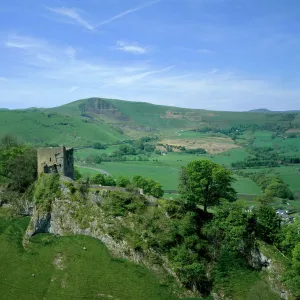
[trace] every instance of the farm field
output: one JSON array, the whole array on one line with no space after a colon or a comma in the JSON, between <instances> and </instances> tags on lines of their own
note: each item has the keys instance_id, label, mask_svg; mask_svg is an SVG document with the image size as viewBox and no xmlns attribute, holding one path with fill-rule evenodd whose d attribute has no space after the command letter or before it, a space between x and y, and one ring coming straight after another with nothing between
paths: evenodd
<instances>
[{"instance_id":1,"label":"farm field","mask_svg":"<svg viewBox=\"0 0 300 300\"><path fill-rule=\"evenodd\" d=\"M4 217L5 209L0 208L0 245L1 249L0 280L1 299L28 299L32 300L39 299L98 299L151 300L173 300L177 299L161 281L144 267L132 263L126 260L112 258L104 245L96 239L84 236L57 237L49 234L40 234L35 236L27 249L24 249L21 242L25 230L29 222L29 218L25 217L10 219Z\"/></svg>"},{"instance_id":2,"label":"farm field","mask_svg":"<svg viewBox=\"0 0 300 300\"><path fill-rule=\"evenodd\" d=\"M229 167L231 162L238 161L246 156L244 149L231 149L233 150L221 154L213 155L192 155L181 153L170 153L164 156L160 155L156 155L150 158L149 161L136 161L114 162L106 162L96 165L90 165L78 166L81 173L86 176L93 176L99 172L97 170L103 170L115 177L120 175L127 176L131 178L135 175L139 175L151 178L159 182L163 185L164 190L177 190L181 167L186 165L191 161L199 159L209 159L215 162ZM234 183L234 187L238 193L244 194L257 195L261 193L260 188L250 179L237 176L237 182ZM91 153L91 149L85 149L76 152L76 157L83 158L85 154L82 153ZM93 153L101 152L104 150L94 150Z\"/></svg>"}]
</instances>

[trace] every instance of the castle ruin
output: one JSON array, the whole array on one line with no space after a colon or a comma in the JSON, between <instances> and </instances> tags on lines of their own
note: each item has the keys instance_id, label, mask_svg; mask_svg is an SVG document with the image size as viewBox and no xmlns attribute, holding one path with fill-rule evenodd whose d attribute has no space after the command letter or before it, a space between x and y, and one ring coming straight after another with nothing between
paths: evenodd
<instances>
[{"instance_id":1,"label":"castle ruin","mask_svg":"<svg viewBox=\"0 0 300 300\"><path fill-rule=\"evenodd\" d=\"M62 147L39 148L37 151L38 169L38 175L42 174L46 174L57 173L63 175L72 179L74 179L74 165L73 148L68 148Z\"/></svg>"}]
</instances>

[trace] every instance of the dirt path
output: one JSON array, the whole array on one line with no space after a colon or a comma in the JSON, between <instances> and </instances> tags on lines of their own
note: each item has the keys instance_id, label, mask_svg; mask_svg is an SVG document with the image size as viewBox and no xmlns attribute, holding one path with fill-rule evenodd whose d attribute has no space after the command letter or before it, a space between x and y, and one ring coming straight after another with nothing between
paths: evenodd
<instances>
[{"instance_id":1,"label":"dirt path","mask_svg":"<svg viewBox=\"0 0 300 300\"><path fill-rule=\"evenodd\" d=\"M111 176L109 173L104 170L91 167L84 166L78 165L78 167L92 170L97 171L107 176Z\"/></svg>"}]
</instances>

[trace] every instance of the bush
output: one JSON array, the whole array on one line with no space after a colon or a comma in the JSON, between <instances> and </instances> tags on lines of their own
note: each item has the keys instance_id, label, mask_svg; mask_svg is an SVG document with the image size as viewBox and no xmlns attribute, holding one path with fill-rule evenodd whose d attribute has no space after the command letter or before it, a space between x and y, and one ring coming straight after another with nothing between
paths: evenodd
<instances>
[{"instance_id":1,"label":"bush","mask_svg":"<svg viewBox=\"0 0 300 300\"><path fill-rule=\"evenodd\" d=\"M108 198L105 199L103 206L104 210L113 216L123 216L128 212L136 212L144 208L145 208L145 203L143 199L138 195L134 195L127 193L115 191L111 191Z\"/></svg>"},{"instance_id":2,"label":"bush","mask_svg":"<svg viewBox=\"0 0 300 300\"><path fill-rule=\"evenodd\" d=\"M92 184L105 185L105 181L106 182L104 174L100 173L96 175L91 179L91 182Z\"/></svg>"},{"instance_id":3,"label":"bush","mask_svg":"<svg viewBox=\"0 0 300 300\"><path fill-rule=\"evenodd\" d=\"M116 183L113 177L111 176L107 176L101 173L99 173L92 178L91 183L94 184L105 186L116 186Z\"/></svg>"},{"instance_id":4,"label":"bush","mask_svg":"<svg viewBox=\"0 0 300 300\"><path fill-rule=\"evenodd\" d=\"M139 175L133 176L132 183L135 187L143 189L143 193L151 195L157 198L159 198L163 196L164 192L161 184L157 182L152 179L148 179L143 177Z\"/></svg>"},{"instance_id":5,"label":"bush","mask_svg":"<svg viewBox=\"0 0 300 300\"><path fill-rule=\"evenodd\" d=\"M117 176L116 182L116 186L121 187L127 187L131 183L129 178L124 176L119 176L118 178Z\"/></svg>"},{"instance_id":6,"label":"bush","mask_svg":"<svg viewBox=\"0 0 300 300\"><path fill-rule=\"evenodd\" d=\"M107 147L107 145L105 145L99 142L95 142L92 147L94 148L92 149L106 149Z\"/></svg>"},{"instance_id":7,"label":"bush","mask_svg":"<svg viewBox=\"0 0 300 300\"><path fill-rule=\"evenodd\" d=\"M257 235L262 239L267 242L271 243L274 242L275 238L279 231L280 225L280 220L277 215L275 210L273 208L266 205L262 205L258 210L256 213L257 221Z\"/></svg>"}]
</instances>

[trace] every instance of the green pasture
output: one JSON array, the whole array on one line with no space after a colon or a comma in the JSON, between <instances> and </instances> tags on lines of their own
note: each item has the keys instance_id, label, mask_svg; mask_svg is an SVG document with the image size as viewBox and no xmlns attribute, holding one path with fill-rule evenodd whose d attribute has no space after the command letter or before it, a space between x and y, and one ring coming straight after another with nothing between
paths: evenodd
<instances>
[{"instance_id":1,"label":"green pasture","mask_svg":"<svg viewBox=\"0 0 300 300\"><path fill-rule=\"evenodd\" d=\"M102 170L103 170L115 177L120 175L127 176L131 178L135 175L139 175L153 179L159 182L163 185L164 190L177 190L180 174L181 167L187 165L188 162L197 159L208 159L217 160L218 164L222 161L225 162L226 156L223 157L218 155L216 156L217 158L205 155L185 155L178 153L172 153L165 156L155 156L149 161L143 161L139 162L137 161L115 162L104 162L99 165L93 165L78 167L81 173L86 176L93 176ZM244 194L257 195L261 194L260 188L250 179L241 177L237 177L237 181L233 184L238 193ZM236 151L237 156L245 154L237 149L233 149L233 154ZM234 159L235 155L231 158Z\"/></svg>"},{"instance_id":2,"label":"green pasture","mask_svg":"<svg viewBox=\"0 0 300 300\"><path fill-rule=\"evenodd\" d=\"M272 168L251 168L240 170L246 173L264 173L271 176L275 176L276 175L280 177L285 183L289 185L290 188L293 193L300 193L300 165L293 165L289 166L283 166Z\"/></svg>"},{"instance_id":3,"label":"green pasture","mask_svg":"<svg viewBox=\"0 0 300 300\"><path fill-rule=\"evenodd\" d=\"M14 111L0 111L0 138L7 134L13 135L17 137L21 140L36 145L40 145L46 143L55 143L60 145L73 146L78 146L91 145L96 141L100 141L104 143L112 143L125 138L115 131L107 124L84 119L81 117L73 117L66 115L62 115L55 113L49 113L39 110L16 110Z\"/></svg>"},{"instance_id":4,"label":"green pasture","mask_svg":"<svg viewBox=\"0 0 300 300\"><path fill-rule=\"evenodd\" d=\"M0 217L0 256L1 260L0 269L0 299L18 299L27 300L54 299L111 299L134 300L173 300L177 299L168 288L168 282L162 282L153 274L144 267L125 260L112 258L107 249L100 241L86 236L76 236L58 237L47 234L41 234L34 236L28 248L24 249L22 245L22 238L29 221L28 218L5 219L1 208Z\"/></svg>"},{"instance_id":5,"label":"green pasture","mask_svg":"<svg viewBox=\"0 0 300 300\"><path fill-rule=\"evenodd\" d=\"M119 148L119 145L114 145L116 146L109 146L108 148L104 149L96 149L90 148L78 150L75 151L75 158L78 160L83 160L92 155L99 155L106 154L108 155L112 153Z\"/></svg>"}]
</instances>

